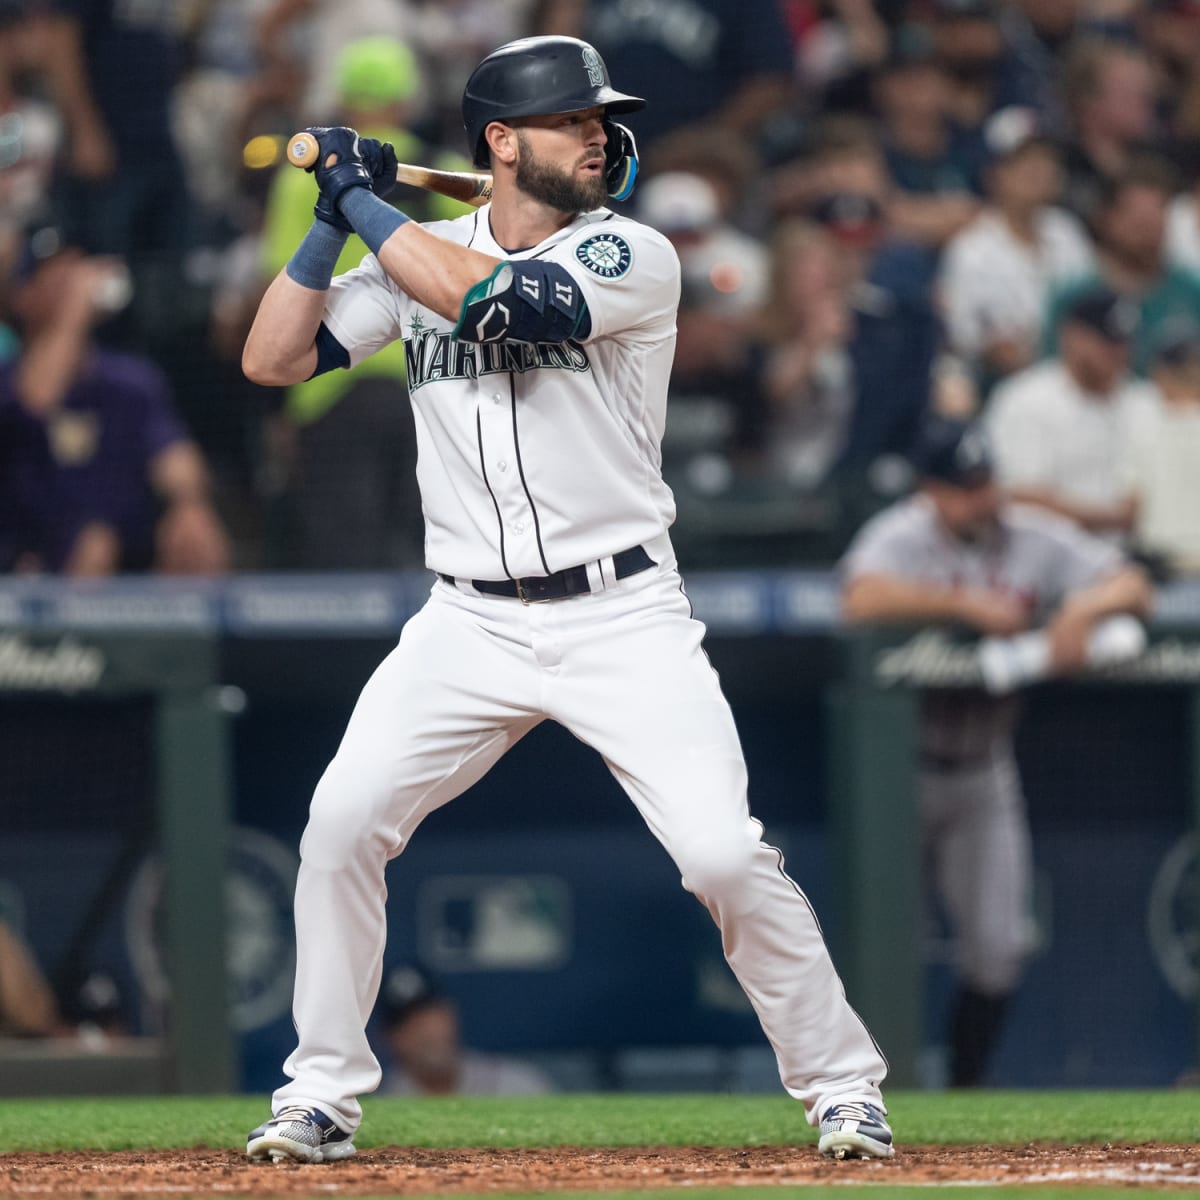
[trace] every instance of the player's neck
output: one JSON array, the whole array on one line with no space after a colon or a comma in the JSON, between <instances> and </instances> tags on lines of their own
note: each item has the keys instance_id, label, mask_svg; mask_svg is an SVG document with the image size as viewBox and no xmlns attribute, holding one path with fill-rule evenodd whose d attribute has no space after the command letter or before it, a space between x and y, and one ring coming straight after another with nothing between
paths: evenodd
<instances>
[{"instance_id":1,"label":"player's neck","mask_svg":"<svg viewBox=\"0 0 1200 1200\"><path fill-rule=\"evenodd\" d=\"M489 216L492 235L498 245L512 253L538 245L573 222L579 214L559 210L521 193L493 201Z\"/></svg>"}]
</instances>

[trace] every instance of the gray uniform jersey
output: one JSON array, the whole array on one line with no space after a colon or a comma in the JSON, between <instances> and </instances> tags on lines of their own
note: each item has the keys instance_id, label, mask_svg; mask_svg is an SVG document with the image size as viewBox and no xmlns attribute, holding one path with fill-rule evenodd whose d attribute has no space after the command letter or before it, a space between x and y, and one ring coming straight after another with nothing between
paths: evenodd
<instances>
[{"instance_id":1,"label":"gray uniform jersey","mask_svg":"<svg viewBox=\"0 0 1200 1200\"><path fill-rule=\"evenodd\" d=\"M1018 504L1005 505L989 534L971 543L955 537L942 525L931 502L919 493L890 507L870 520L854 539L841 565L844 580L876 573L939 585L989 589L1016 596L1026 605L1032 625L1040 624L1072 593L1116 571L1124 563L1119 551L1046 510ZM1015 701L974 692L929 690L923 698L922 753L940 760L965 762L982 759L1007 743L1015 717Z\"/></svg>"}]
</instances>

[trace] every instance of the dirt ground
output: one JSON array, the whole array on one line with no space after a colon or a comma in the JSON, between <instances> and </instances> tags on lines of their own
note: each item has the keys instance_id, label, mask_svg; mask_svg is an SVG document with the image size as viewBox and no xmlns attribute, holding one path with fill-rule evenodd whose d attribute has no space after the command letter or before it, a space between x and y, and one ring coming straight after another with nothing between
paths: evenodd
<instances>
[{"instance_id":1,"label":"dirt ground","mask_svg":"<svg viewBox=\"0 0 1200 1200\"><path fill-rule=\"evenodd\" d=\"M660 1188L677 1186L788 1185L844 1183L1069 1184L1186 1188L1200 1185L1200 1145L1103 1145L1066 1147L1035 1143L1023 1146L904 1146L892 1160L835 1162L822 1159L812 1145L735 1148L669 1147L438 1150L396 1146L370 1149L344 1162L316 1165L248 1163L237 1150L198 1148L186 1151L94 1153L15 1153L0 1157L0 1196L128 1196L133 1197L228 1196L262 1197L415 1195Z\"/></svg>"}]
</instances>

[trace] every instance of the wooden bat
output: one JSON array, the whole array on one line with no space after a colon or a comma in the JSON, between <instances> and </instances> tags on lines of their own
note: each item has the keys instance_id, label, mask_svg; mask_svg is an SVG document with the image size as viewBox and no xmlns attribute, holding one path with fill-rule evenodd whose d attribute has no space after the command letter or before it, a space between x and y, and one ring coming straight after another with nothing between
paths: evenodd
<instances>
[{"instance_id":1,"label":"wooden bat","mask_svg":"<svg viewBox=\"0 0 1200 1200\"><path fill-rule=\"evenodd\" d=\"M433 191L476 207L486 204L492 199L492 178L491 174L447 171L406 164L397 164L396 181ZM287 151L288 160L297 167L307 168L316 162L320 150L316 136L302 131L289 140Z\"/></svg>"}]
</instances>

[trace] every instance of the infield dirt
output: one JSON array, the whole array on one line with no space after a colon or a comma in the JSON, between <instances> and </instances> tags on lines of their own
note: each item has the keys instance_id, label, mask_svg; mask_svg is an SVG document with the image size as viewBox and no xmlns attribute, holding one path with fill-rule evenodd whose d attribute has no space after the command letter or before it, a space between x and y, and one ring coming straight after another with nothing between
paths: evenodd
<instances>
[{"instance_id":1,"label":"infield dirt","mask_svg":"<svg viewBox=\"0 0 1200 1200\"><path fill-rule=\"evenodd\" d=\"M795 1186L846 1183L1082 1184L1184 1189L1200 1185L1200 1145L1054 1145L1034 1143L1022 1146L905 1146L890 1160L832 1162L821 1158L813 1146L723 1147L658 1147L510 1149L434 1149L394 1146L368 1149L348 1161L318 1165L248 1163L237 1150L200 1148L182 1151L14 1153L0 1157L0 1196L98 1196L163 1197L231 1195L249 1197L438 1195L745 1185Z\"/></svg>"}]
</instances>

